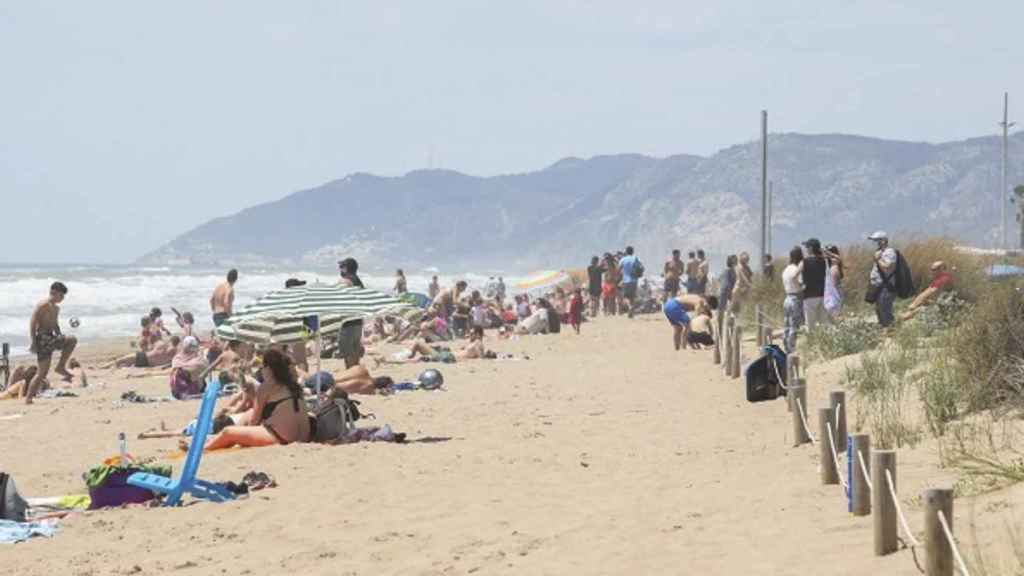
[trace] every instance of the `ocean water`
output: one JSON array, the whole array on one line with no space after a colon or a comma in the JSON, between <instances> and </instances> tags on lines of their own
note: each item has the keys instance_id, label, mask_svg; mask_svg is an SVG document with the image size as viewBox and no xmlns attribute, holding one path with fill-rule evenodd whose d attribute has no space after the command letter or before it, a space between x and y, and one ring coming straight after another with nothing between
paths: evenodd
<instances>
[{"instance_id":1,"label":"ocean water","mask_svg":"<svg viewBox=\"0 0 1024 576\"><path fill-rule=\"evenodd\" d=\"M63 333L75 335L80 341L132 336L138 333L141 318L153 307L160 307L164 313L165 323L173 331L175 324L171 306L182 312L191 311L195 317L197 329L205 331L213 328L208 299L216 285L224 279L225 270L186 268L158 268L115 266L59 266L1 265L0 270L0 342L10 343L14 356L26 354L29 343L29 321L35 305L47 297L49 285L58 279L68 286L69 292L62 306L60 322ZM293 277L312 282L336 282L336 268L321 269L240 269L240 277L236 287L236 311L273 289L282 288L286 279ZM407 273L409 291L426 292L431 276L436 273L442 286L452 285L456 279L465 279L472 288L482 288L489 277L478 274L442 274L429 270ZM392 275L360 274L367 287L389 292L395 283ZM523 276L505 276L504 280L510 291ZM81 324L72 329L68 320L76 316Z\"/></svg>"}]
</instances>

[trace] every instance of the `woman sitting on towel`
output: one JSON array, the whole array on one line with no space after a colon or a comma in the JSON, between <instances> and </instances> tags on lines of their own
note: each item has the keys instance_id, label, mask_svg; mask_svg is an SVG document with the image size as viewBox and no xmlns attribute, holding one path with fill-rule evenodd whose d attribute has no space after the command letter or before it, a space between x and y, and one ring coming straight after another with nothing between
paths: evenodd
<instances>
[{"instance_id":1,"label":"woman sitting on towel","mask_svg":"<svg viewBox=\"0 0 1024 576\"><path fill-rule=\"evenodd\" d=\"M308 441L310 436L310 419L305 407L302 387L293 376L290 363L285 354L274 348L264 353L262 368L263 383L258 387L250 425L225 427L220 433L210 437L204 449L211 450L235 446L256 447ZM182 441L182 448L187 450L187 444Z\"/></svg>"}]
</instances>

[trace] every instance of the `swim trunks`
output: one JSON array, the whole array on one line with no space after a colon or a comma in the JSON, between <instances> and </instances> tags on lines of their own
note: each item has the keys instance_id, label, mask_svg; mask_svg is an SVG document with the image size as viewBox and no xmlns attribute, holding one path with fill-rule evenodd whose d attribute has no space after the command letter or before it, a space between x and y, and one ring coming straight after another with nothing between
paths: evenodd
<instances>
[{"instance_id":1,"label":"swim trunks","mask_svg":"<svg viewBox=\"0 0 1024 576\"><path fill-rule=\"evenodd\" d=\"M137 351L135 356L134 367L139 368L145 368L150 366L146 353L141 351Z\"/></svg>"},{"instance_id":2,"label":"swim trunks","mask_svg":"<svg viewBox=\"0 0 1024 576\"><path fill-rule=\"evenodd\" d=\"M611 283L604 283L602 287L602 295L606 298L611 298L615 296L617 291L615 285Z\"/></svg>"},{"instance_id":3,"label":"swim trunks","mask_svg":"<svg viewBox=\"0 0 1024 576\"><path fill-rule=\"evenodd\" d=\"M424 357L424 361L429 362L454 363L457 360L449 348L439 347L431 355Z\"/></svg>"},{"instance_id":4,"label":"swim trunks","mask_svg":"<svg viewBox=\"0 0 1024 576\"><path fill-rule=\"evenodd\" d=\"M705 332L689 332L688 339L689 343L692 343L707 346L714 346L714 339L709 333Z\"/></svg>"},{"instance_id":5,"label":"swim trunks","mask_svg":"<svg viewBox=\"0 0 1024 576\"><path fill-rule=\"evenodd\" d=\"M680 284L679 278L666 278L664 284L664 291L669 295L674 297L674 296L678 295Z\"/></svg>"},{"instance_id":6,"label":"swim trunks","mask_svg":"<svg viewBox=\"0 0 1024 576\"><path fill-rule=\"evenodd\" d=\"M685 326L690 323L690 319L681 302L674 298L670 298L665 304L663 309L666 316L670 323L674 326Z\"/></svg>"},{"instance_id":7,"label":"swim trunks","mask_svg":"<svg viewBox=\"0 0 1024 576\"><path fill-rule=\"evenodd\" d=\"M351 364L358 363L364 352L362 344L362 337L364 322L361 320L345 322L340 329L337 344L337 357L346 359Z\"/></svg>"},{"instance_id":8,"label":"swim trunks","mask_svg":"<svg viewBox=\"0 0 1024 576\"><path fill-rule=\"evenodd\" d=\"M622 283L623 295L627 300L631 300L635 299L637 291L637 282L632 282L626 283Z\"/></svg>"},{"instance_id":9,"label":"swim trunks","mask_svg":"<svg viewBox=\"0 0 1024 576\"><path fill-rule=\"evenodd\" d=\"M230 314L221 312L219 313L213 313L213 322L215 326L219 326L223 324L230 316Z\"/></svg>"},{"instance_id":10,"label":"swim trunks","mask_svg":"<svg viewBox=\"0 0 1024 576\"><path fill-rule=\"evenodd\" d=\"M47 361L51 359L54 352L63 349L65 345L65 338L57 329L49 332L42 332L36 335L35 348L38 360L43 361Z\"/></svg>"}]
</instances>

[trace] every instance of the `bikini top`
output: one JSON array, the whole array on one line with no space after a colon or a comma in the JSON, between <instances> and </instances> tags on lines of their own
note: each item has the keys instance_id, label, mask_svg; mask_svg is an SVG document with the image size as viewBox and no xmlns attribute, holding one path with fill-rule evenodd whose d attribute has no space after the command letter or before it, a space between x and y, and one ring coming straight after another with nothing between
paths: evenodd
<instances>
[{"instance_id":1,"label":"bikini top","mask_svg":"<svg viewBox=\"0 0 1024 576\"><path fill-rule=\"evenodd\" d=\"M300 410L298 398L293 395L273 401L267 402L264 406L261 413L261 420L265 421L270 419L278 405L289 400L293 401L293 408L295 412L299 412Z\"/></svg>"}]
</instances>

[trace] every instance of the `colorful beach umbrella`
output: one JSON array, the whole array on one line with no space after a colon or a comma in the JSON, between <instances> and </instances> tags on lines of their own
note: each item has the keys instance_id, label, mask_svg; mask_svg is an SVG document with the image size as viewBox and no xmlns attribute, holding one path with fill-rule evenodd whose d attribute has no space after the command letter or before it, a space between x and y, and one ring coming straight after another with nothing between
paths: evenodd
<instances>
[{"instance_id":1,"label":"colorful beach umbrella","mask_svg":"<svg viewBox=\"0 0 1024 576\"><path fill-rule=\"evenodd\" d=\"M530 292L548 290L560 287L567 289L573 288L573 279L571 275L564 271L561 270L557 271L543 271L532 274L515 285L514 289L521 292Z\"/></svg>"}]
</instances>

